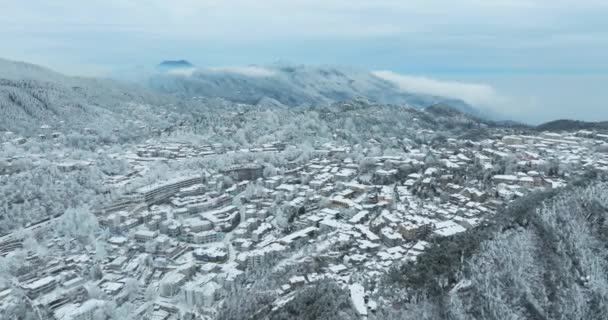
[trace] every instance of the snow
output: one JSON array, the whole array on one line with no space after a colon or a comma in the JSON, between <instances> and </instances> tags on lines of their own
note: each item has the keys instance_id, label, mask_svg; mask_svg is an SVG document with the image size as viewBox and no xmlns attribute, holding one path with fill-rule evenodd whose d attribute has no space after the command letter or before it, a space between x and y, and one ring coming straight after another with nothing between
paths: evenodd
<instances>
[{"instance_id":1,"label":"snow","mask_svg":"<svg viewBox=\"0 0 608 320\"><path fill-rule=\"evenodd\" d=\"M352 283L349 288L351 299L353 306L359 315L364 316L368 314L364 296L365 295L365 291L362 285L357 283Z\"/></svg>"},{"instance_id":2,"label":"snow","mask_svg":"<svg viewBox=\"0 0 608 320\"><path fill-rule=\"evenodd\" d=\"M436 224L436 229L434 233L440 236L449 236L466 231L466 229L453 221L444 221Z\"/></svg>"},{"instance_id":3,"label":"snow","mask_svg":"<svg viewBox=\"0 0 608 320\"><path fill-rule=\"evenodd\" d=\"M342 264L338 264L340 265L334 265L329 267L329 270L334 273L336 273L336 274L341 272L347 270L347 267Z\"/></svg>"},{"instance_id":4,"label":"snow","mask_svg":"<svg viewBox=\"0 0 608 320\"><path fill-rule=\"evenodd\" d=\"M377 235L372 232L371 231L367 226L363 225L356 225L355 228L356 228L370 241L379 241L380 239Z\"/></svg>"},{"instance_id":5,"label":"snow","mask_svg":"<svg viewBox=\"0 0 608 320\"><path fill-rule=\"evenodd\" d=\"M24 286L31 290L35 290L50 284L56 281L56 278L52 276L46 276L48 277L41 278L37 280L27 284L28 285Z\"/></svg>"}]
</instances>

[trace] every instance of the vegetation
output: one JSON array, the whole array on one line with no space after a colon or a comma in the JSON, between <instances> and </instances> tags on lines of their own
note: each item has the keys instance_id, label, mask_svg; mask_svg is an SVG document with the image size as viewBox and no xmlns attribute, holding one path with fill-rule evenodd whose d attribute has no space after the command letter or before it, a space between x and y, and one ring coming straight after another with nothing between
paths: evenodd
<instances>
[{"instance_id":1,"label":"vegetation","mask_svg":"<svg viewBox=\"0 0 608 320\"><path fill-rule=\"evenodd\" d=\"M338 320L355 319L356 315L350 304L350 298L347 290L340 288L335 282L329 281L321 281L312 286L298 292L293 299L289 301L286 305L269 315L267 319L276 320L285 320L289 319L302 320L313 320L317 319Z\"/></svg>"},{"instance_id":2,"label":"vegetation","mask_svg":"<svg viewBox=\"0 0 608 320\"><path fill-rule=\"evenodd\" d=\"M587 182L561 191L536 194L521 199L499 214L493 222L473 232L469 232L436 242L433 246L419 257L418 263L406 265L390 274L382 293L386 300L400 301L401 309L390 308L380 311L378 318L387 317L407 318L409 314L424 310L425 319L605 319L608 294L608 250L606 246L606 220L608 216L608 184L599 182Z\"/></svg>"},{"instance_id":3,"label":"vegetation","mask_svg":"<svg viewBox=\"0 0 608 320\"><path fill-rule=\"evenodd\" d=\"M574 120L561 119L561 120L552 121L538 125L536 128L539 131L566 131L589 130L608 130L608 122L604 121L600 122L590 122Z\"/></svg>"}]
</instances>

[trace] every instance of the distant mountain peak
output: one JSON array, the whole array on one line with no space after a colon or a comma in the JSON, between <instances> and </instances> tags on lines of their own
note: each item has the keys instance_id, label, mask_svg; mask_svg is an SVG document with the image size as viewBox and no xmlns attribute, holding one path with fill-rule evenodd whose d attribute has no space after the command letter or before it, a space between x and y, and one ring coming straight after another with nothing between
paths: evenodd
<instances>
[{"instance_id":1,"label":"distant mountain peak","mask_svg":"<svg viewBox=\"0 0 608 320\"><path fill-rule=\"evenodd\" d=\"M181 59L183 60L166 60L161 62L157 67L157 69L164 70L178 69L185 68L192 68L195 66L188 61L186 60Z\"/></svg>"}]
</instances>

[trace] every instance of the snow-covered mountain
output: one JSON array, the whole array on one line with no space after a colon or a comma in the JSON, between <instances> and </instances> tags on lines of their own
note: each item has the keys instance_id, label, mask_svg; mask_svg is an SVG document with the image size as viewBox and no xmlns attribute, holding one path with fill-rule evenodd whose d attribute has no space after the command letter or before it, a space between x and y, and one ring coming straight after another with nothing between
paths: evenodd
<instances>
[{"instance_id":1,"label":"snow-covered mountain","mask_svg":"<svg viewBox=\"0 0 608 320\"><path fill-rule=\"evenodd\" d=\"M447 104L459 110L476 115L476 110L461 100L403 91L394 84L378 77L370 72L347 68L282 65L276 64L266 67L257 66L190 69L189 72L165 72L153 74L149 79L150 87L162 93L190 96L200 96L222 98L230 101L255 105L269 101L289 106L316 105L363 98L375 103L407 105L422 108L439 103Z\"/></svg>"},{"instance_id":2,"label":"snow-covered mountain","mask_svg":"<svg viewBox=\"0 0 608 320\"><path fill-rule=\"evenodd\" d=\"M161 72L167 72L172 70L181 69L187 69L194 68L194 65L187 61L182 59L183 60L167 60L162 62L158 65L156 66L156 70L160 71Z\"/></svg>"},{"instance_id":3,"label":"snow-covered mountain","mask_svg":"<svg viewBox=\"0 0 608 320\"><path fill-rule=\"evenodd\" d=\"M111 131L122 126L131 125L139 119L141 123L152 120L154 112L141 112L153 109L157 112L161 112L161 106L169 103L173 98L151 92L146 89L109 80L73 77L69 77L39 66L21 62L16 62L0 59L0 131L11 131L33 136L42 127L61 129L89 128L98 131Z\"/></svg>"},{"instance_id":4,"label":"snow-covered mountain","mask_svg":"<svg viewBox=\"0 0 608 320\"><path fill-rule=\"evenodd\" d=\"M204 97L207 101L218 98L228 102L255 105L291 107L329 105L336 102L355 100L369 101L373 103L402 105L420 108L425 108L440 103L470 114L477 114L474 109L460 100L413 93L403 92L392 83L375 76L369 72L345 68L278 65L267 67L186 68L192 65L186 61L166 62L172 67L162 71L145 70L136 75L134 83L104 79L69 77L37 65L0 59L0 131L11 131L30 136L38 134L41 128L76 129L90 128L100 133L127 132L138 134L136 128L155 130L171 126L171 122L181 122L175 118L167 117L167 113L186 119L190 111L201 108L202 102L193 103L192 97Z\"/></svg>"}]
</instances>

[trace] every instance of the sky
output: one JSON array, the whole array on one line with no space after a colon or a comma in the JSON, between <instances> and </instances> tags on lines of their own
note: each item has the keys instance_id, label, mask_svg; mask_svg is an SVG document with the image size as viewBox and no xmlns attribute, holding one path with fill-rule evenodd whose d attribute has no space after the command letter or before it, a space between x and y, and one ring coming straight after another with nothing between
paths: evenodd
<instances>
[{"instance_id":1,"label":"sky","mask_svg":"<svg viewBox=\"0 0 608 320\"><path fill-rule=\"evenodd\" d=\"M269 64L278 61L302 64L348 66L372 71L404 88L434 94L450 95L517 120L535 123L558 118L572 118L584 120L608 120L608 90L603 90L608 73L608 1L604 0L255 0L26 0L0 0L0 57L40 64L71 75L104 76L116 69L155 65L165 59L186 59L198 66L222 68Z\"/></svg>"}]
</instances>

